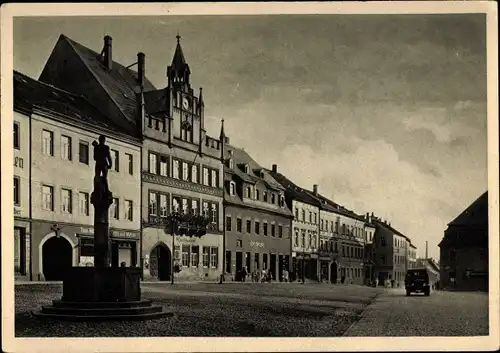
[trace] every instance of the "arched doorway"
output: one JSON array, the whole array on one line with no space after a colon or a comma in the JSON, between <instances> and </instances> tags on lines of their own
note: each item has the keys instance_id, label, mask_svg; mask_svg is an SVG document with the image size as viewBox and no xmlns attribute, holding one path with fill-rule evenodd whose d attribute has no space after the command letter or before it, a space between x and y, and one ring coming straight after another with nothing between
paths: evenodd
<instances>
[{"instance_id":1,"label":"arched doorway","mask_svg":"<svg viewBox=\"0 0 500 353\"><path fill-rule=\"evenodd\" d=\"M161 243L155 246L151 252L149 260L150 272L151 276L156 278L161 281L166 281L170 280L171 272L171 254L170 250L165 244Z\"/></svg>"},{"instance_id":2,"label":"arched doorway","mask_svg":"<svg viewBox=\"0 0 500 353\"><path fill-rule=\"evenodd\" d=\"M42 249L42 270L46 281L62 281L66 270L72 267L72 258L73 250L69 241L63 237L59 237L53 236L44 243Z\"/></svg>"},{"instance_id":3,"label":"arched doorway","mask_svg":"<svg viewBox=\"0 0 500 353\"><path fill-rule=\"evenodd\" d=\"M331 283L337 283L337 271L338 267L337 262L336 263L335 261L331 263L330 268L330 277Z\"/></svg>"}]
</instances>

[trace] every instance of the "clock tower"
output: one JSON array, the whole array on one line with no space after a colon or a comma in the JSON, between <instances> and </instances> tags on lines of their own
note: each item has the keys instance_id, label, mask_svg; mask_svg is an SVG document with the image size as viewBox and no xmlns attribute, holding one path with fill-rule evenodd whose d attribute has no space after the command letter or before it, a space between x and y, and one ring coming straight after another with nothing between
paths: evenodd
<instances>
[{"instance_id":1,"label":"clock tower","mask_svg":"<svg viewBox=\"0 0 500 353\"><path fill-rule=\"evenodd\" d=\"M200 146L200 153L204 134L204 105L201 90L198 97L195 97L193 90L190 83L190 77L191 71L185 59L180 42L181 37L177 34L177 46L171 64L167 69L168 87L168 91L170 106L170 130L173 138L188 143Z\"/></svg>"}]
</instances>

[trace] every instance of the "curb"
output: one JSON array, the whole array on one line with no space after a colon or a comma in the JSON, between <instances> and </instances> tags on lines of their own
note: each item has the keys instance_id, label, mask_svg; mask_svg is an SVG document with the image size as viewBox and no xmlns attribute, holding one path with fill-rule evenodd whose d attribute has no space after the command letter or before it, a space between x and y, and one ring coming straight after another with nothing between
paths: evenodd
<instances>
[{"instance_id":1,"label":"curb","mask_svg":"<svg viewBox=\"0 0 500 353\"><path fill-rule=\"evenodd\" d=\"M366 311L368 310L371 305L375 303L375 302L382 293L377 293L372 299L369 303L362 311L359 316L359 318L350 325L349 326L343 333L340 337L351 337L347 335L348 331L356 325L358 324L358 322L362 320Z\"/></svg>"}]
</instances>

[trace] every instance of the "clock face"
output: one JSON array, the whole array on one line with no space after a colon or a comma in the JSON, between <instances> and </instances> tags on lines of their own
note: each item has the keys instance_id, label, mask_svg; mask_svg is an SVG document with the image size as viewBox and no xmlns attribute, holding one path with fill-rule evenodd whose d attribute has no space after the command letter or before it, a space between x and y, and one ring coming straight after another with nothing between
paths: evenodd
<instances>
[{"instance_id":1,"label":"clock face","mask_svg":"<svg viewBox=\"0 0 500 353\"><path fill-rule=\"evenodd\" d=\"M183 108L187 110L188 108L189 110L189 101L185 96L182 101Z\"/></svg>"}]
</instances>

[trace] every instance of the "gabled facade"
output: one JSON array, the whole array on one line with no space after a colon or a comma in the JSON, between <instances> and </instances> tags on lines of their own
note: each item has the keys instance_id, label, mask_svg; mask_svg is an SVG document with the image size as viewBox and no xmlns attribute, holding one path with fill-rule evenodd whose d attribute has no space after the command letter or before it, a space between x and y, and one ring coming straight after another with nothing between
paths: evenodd
<instances>
[{"instance_id":1,"label":"gabled facade","mask_svg":"<svg viewBox=\"0 0 500 353\"><path fill-rule=\"evenodd\" d=\"M225 197L225 266L226 280L231 279L240 280L240 272L244 266L248 274L256 271L269 270L274 280L283 281L283 270L291 271L291 241L292 213L285 200L285 188L279 183L245 151L225 143L224 149L225 153L224 177ZM229 142L222 130L221 139Z\"/></svg>"},{"instance_id":2,"label":"gabled facade","mask_svg":"<svg viewBox=\"0 0 500 353\"><path fill-rule=\"evenodd\" d=\"M30 222L29 241L19 253L19 264L30 269L31 280L61 280L65 269L71 266L87 266L93 264L93 208L89 201L93 186L94 168L91 146L101 133L105 135L112 154L113 164L108 176L114 199L110 212L111 261L115 267L124 262L129 266L137 266L139 257L140 213L140 140L130 136L109 120L85 98L35 80L14 71L14 135L18 134L21 141L19 151L23 153L16 159L19 169L14 174L21 182L17 191L20 198L19 205L24 222Z\"/></svg>"},{"instance_id":3,"label":"gabled facade","mask_svg":"<svg viewBox=\"0 0 500 353\"><path fill-rule=\"evenodd\" d=\"M142 139L141 168L142 199L141 206L142 241L141 261L145 279L171 280L172 257L181 270L175 277L190 279L214 279L222 272L221 260L223 252L222 179L222 142L206 135L204 128L204 103L201 91L195 94L190 78L191 71L182 51L179 36L171 64L167 67L166 88L156 89L146 77L146 59L144 53L138 53L137 58L133 58L127 67L113 60L113 42L110 36L105 36L103 48L100 54L62 35L59 39L40 77L44 81L85 96L114 122L119 125L131 135ZM159 224L174 210L196 214L202 213L212 218L207 234L200 238L176 236L175 241ZM129 69L137 65L137 72Z\"/></svg>"},{"instance_id":4,"label":"gabled facade","mask_svg":"<svg viewBox=\"0 0 500 353\"><path fill-rule=\"evenodd\" d=\"M282 174L278 172L277 165L273 165L272 170L268 170L272 177L285 188L285 200L288 206L292 210L294 217L292 224L292 255L292 266L291 279L303 280L305 279L314 280L319 280L319 247L320 241L319 236L320 208L320 202L308 192L295 184Z\"/></svg>"},{"instance_id":5,"label":"gabled facade","mask_svg":"<svg viewBox=\"0 0 500 353\"><path fill-rule=\"evenodd\" d=\"M440 249L440 287L465 290L488 290L488 215L488 192L486 191L449 224L439 245Z\"/></svg>"}]
</instances>

